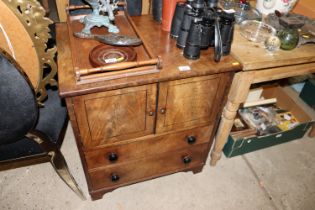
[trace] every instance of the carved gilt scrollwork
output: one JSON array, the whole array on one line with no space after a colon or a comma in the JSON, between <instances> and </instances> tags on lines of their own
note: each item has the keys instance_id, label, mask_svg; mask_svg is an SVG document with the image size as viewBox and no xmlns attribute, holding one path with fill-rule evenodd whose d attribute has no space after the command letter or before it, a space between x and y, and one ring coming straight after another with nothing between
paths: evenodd
<instances>
[{"instance_id":1,"label":"carved gilt scrollwork","mask_svg":"<svg viewBox=\"0 0 315 210\"><path fill-rule=\"evenodd\" d=\"M54 78L57 72L57 66L54 60L54 56L56 55L57 47L47 48L47 42L49 38L51 38L50 32L49 25L53 23L49 18L45 17L45 11L38 1L34 0L2 0L7 6L13 12L23 25L25 29L29 35L33 43L33 46L36 51L37 57L39 63L39 67L38 71L39 75L39 80L37 86L34 87L37 95L37 99L39 103L45 99L47 95L46 88L45 90L46 85L57 86L57 82ZM36 71L36 69L33 70Z\"/></svg>"}]
</instances>

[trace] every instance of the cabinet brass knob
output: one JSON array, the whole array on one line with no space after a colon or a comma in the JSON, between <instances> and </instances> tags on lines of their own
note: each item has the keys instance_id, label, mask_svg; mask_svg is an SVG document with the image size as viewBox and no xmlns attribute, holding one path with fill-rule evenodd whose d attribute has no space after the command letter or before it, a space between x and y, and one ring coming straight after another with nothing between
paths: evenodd
<instances>
[{"instance_id":1,"label":"cabinet brass knob","mask_svg":"<svg viewBox=\"0 0 315 210\"><path fill-rule=\"evenodd\" d=\"M186 139L188 144L194 144L196 141L196 137L194 136L188 136Z\"/></svg>"},{"instance_id":2,"label":"cabinet brass knob","mask_svg":"<svg viewBox=\"0 0 315 210\"><path fill-rule=\"evenodd\" d=\"M120 178L117 174L113 173L111 175L111 180L112 182L116 182L119 181Z\"/></svg>"},{"instance_id":3,"label":"cabinet brass knob","mask_svg":"<svg viewBox=\"0 0 315 210\"><path fill-rule=\"evenodd\" d=\"M108 155L108 160L112 162L114 162L118 160L118 155L116 153L112 152Z\"/></svg>"},{"instance_id":4,"label":"cabinet brass knob","mask_svg":"<svg viewBox=\"0 0 315 210\"><path fill-rule=\"evenodd\" d=\"M189 156L184 156L182 159L184 164L189 164L192 160L193 159Z\"/></svg>"},{"instance_id":5,"label":"cabinet brass knob","mask_svg":"<svg viewBox=\"0 0 315 210\"><path fill-rule=\"evenodd\" d=\"M161 114L165 114L166 110L166 108L161 108L160 111Z\"/></svg>"},{"instance_id":6,"label":"cabinet brass knob","mask_svg":"<svg viewBox=\"0 0 315 210\"><path fill-rule=\"evenodd\" d=\"M154 116L154 111L149 111L148 114L150 116Z\"/></svg>"}]
</instances>

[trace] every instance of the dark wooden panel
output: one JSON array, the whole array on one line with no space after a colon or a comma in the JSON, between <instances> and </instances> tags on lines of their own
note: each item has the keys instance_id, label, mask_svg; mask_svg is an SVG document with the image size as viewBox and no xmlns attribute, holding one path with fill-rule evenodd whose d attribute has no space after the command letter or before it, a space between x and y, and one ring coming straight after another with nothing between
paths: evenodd
<instances>
[{"instance_id":1,"label":"dark wooden panel","mask_svg":"<svg viewBox=\"0 0 315 210\"><path fill-rule=\"evenodd\" d=\"M191 127L209 123L214 120L211 117L214 106L218 104L215 100L221 77L216 75L212 75L210 76L198 77L168 82L164 82L160 84L157 126L157 133L186 127Z\"/></svg>"},{"instance_id":2,"label":"dark wooden panel","mask_svg":"<svg viewBox=\"0 0 315 210\"><path fill-rule=\"evenodd\" d=\"M159 176L164 173L170 171L180 171L199 165L203 162L203 154L207 147L207 144L203 144L194 146L190 149L183 150L176 152L164 154L138 160L132 163L113 165L100 170L96 170L89 173L93 190L104 188L117 187L125 185L139 181L146 177ZM183 161L184 157L191 157L191 162L186 165ZM114 174L119 176L119 180L115 182L112 181L111 176Z\"/></svg>"},{"instance_id":3,"label":"dark wooden panel","mask_svg":"<svg viewBox=\"0 0 315 210\"><path fill-rule=\"evenodd\" d=\"M77 119L80 129L80 133L82 137L84 146L89 147L105 144L146 135L153 133L154 125L154 113L151 117L150 112L155 112L156 96L156 85L147 85L138 87L122 89L118 90L86 95L77 97L74 98L74 107Z\"/></svg>"},{"instance_id":4,"label":"dark wooden panel","mask_svg":"<svg viewBox=\"0 0 315 210\"><path fill-rule=\"evenodd\" d=\"M170 152L182 149L189 148L195 145L204 143L208 142L213 128L213 126L207 126L207 127L192 129L180 132L163 135L150 136L149 139L145 138L141 140L128 143L124 143L117 146L107 146L106 148L85 152L85 156L87 164L89 169L93 169L99 167L103 167L107 165L111 165L133 161L136 159L143 158L150 156L155 156L162 153ZM119 158L115 161L109 161L109 154L114 154ZM195 137L195 143L188 143L188 137Z\"/></svg>"},{"instance_id":5,"label":"dark wooden panel","mask_svg":"<svg viewBox=\"0 0 315 210\"><path fill-rule=\"evenodd\" d=\"M98 98L85 101L85 106L87 114L88 122L92 139L106 138L106 139L119 136L128 133L139 132L145 130L146 100L146 90L135 92Z\"/></svg>"}]
</instances>

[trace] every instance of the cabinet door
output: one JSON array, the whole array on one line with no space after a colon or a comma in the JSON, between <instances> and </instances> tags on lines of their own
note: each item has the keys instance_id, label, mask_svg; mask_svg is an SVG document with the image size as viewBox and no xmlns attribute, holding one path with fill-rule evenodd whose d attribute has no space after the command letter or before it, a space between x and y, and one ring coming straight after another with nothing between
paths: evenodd
<instances>
[{"instance_id":1,"label":"cabinet door","mask_svg":"<svg viewBox=\"0 0 315 210\"><path fill-rule=\"evenodd\" d=\"M213 112L218 104L216 100L220 100L217 95L221 77L222 76L213 75L209 76L205 76L160 83L159 92L157 123L157 132L162 132L171 130L182 129L188 127L192 127L199 126L211 123L214 119L216 115Z\"/></svg>"},{"instance_id":2,"label":"cabinet door","mask_svg":"<svg viewBox=\"0 0 315 210\"><path fill-rule=\"evenodd\" d=\"M127 139L134 138L150 134L152 134L154 129L154 122L156 103L156 84L129 88L128 88L80 96L74 98L74 108L77 119L81 137L84 147L93 147Z\"/></svg>"}]
</instances>

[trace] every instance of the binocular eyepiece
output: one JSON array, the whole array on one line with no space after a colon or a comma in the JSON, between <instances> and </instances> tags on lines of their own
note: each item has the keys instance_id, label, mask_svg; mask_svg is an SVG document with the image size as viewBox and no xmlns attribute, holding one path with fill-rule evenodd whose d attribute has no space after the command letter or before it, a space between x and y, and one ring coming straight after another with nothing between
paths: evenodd
<instances>
[{"instance_id":1,"label":"binocular eyepiece","mask_svg":"<svg viewBox=\"0 0 315 210\"><path fill-rule=\"evenodd\" d=\"M176 44L178 48L184 49L184 56L189 59L198 59L200 56L200 51L209 47L215 47L215 61L219 61L222 55L226 55L230 53L231 45L233 40L234 24L235 20L234 13L229 13L218 8L217 6L218 0L209 0L205 2L205 0L187 0L185 3L181 2L177 3L172 23L170 34L172 38L177 38L177 42Z\"/></svg>"}]
</instances>

